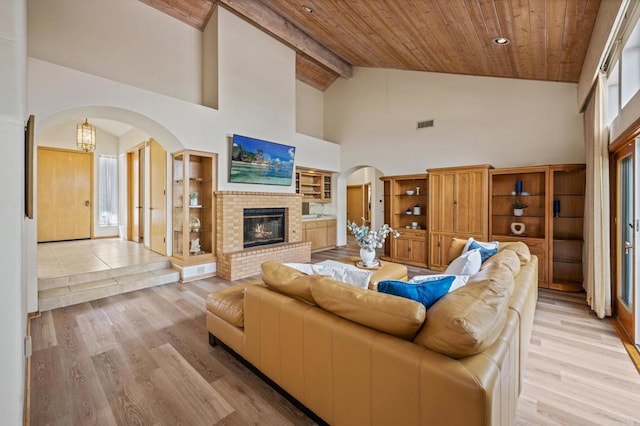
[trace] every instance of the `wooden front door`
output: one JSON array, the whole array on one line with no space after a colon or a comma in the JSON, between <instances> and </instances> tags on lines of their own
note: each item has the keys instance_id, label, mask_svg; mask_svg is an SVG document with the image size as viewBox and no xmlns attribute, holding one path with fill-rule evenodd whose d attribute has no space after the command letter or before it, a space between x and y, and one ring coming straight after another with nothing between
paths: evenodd
<instances>
[{"instance_id":1,"label":"wooden front door","mask_svg":"<svg viewBox=\"0 0 640 426\"><path fill-rule=\"evenodd\" d=\"M149 237L151 250L165 256L166 252L166 152L159 143L151 138L150 145L150 204L149 208L150 212L150 233Z\"/></svg>"},{"instance_id":2,"label":"wooden front door","mask_svg":"<svg viewBox=\"0 0 640 426\"><path fill-rule=\"evenodd\" d=\"M84 239L91 238L93 154L89 153L51 148L39 147L37 163L38 242Z\"/></svg>"}]
</instances>

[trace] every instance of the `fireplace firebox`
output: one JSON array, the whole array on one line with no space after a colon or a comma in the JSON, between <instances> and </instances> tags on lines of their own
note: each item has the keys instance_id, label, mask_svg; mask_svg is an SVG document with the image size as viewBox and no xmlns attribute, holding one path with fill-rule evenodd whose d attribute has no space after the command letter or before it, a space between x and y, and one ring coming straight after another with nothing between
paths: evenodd
<instances>
[{"instance_id":1,"label":"fireplace firebox","mask_svg":"<svg viewBox=\"0 0 640 426\"><path fill-rule=\"evenodd\" d=\"M244 209L243 220L243 226L244 230L243 237L243 247L246 248L265 245L276 244L286 242L285 236L286 236L286 208L258 208L256 209Z\"/></svg>"}]
</instances>

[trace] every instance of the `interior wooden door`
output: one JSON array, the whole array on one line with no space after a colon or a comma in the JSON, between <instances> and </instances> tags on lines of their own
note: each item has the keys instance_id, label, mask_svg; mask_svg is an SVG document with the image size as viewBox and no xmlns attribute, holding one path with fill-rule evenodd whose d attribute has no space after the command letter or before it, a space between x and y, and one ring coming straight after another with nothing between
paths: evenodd
<instances>
[{"instance_id":1,"label":"interior wooden door","mask_svg":"<svg viewBox=\"0 0 640 426\"><path fill-rule=\"evenodd\" d=\"M365 190L365 185L347 185L347 219L361 226L363 218L368 221L365 209L365 199L366 195Z\"/></svg>"},{"instance_id":2,"label":"interior wooden door","mask_svg":"<svg viewBox=\"0 0 640 426\"><path fill-rule=\"evenodd\" d=\"M635 320L637 313L637 305L636 301L637 293L636 275L637 255L636 245L638 241L637 236L640 225L640 221L637 217L637 198L635 194L637 190L637 166L636 143L631 143L615 154L616 168L616 233L615 237L616 245L616 281L615 309L618 320L631 339L637 344L635 332Z\"/></svg>"},{"instance_id":3,"label":"interior wooden door","mask_svg":"<svg viewBox=\"0 0 640 426\"><path fill-rule=\"evenodd\" d=\"M93 154L89 153L51 148L39 147L37 164L38 198L38 242L84 239L91 238Z\"/></svg>"},{"instance_id":4,"label":"interior wooden door","mask_svg":"<svg viewBox=\"0 0 640 426\"><path fill-rule=\"evenodd\" d=\"M143 203L141 183L141 148L138 148L128 153L128 216L129 220L128 233L128 239L137 242L142 242L143 231L142 230L142 220L143 212L142 207Z\"/></svg>"},{"instance_id":5,"label":"interior wooden door","mask_svg":"<svg viewBox=\"0 0 640 426\"><path fill-rule=\"evenodd\" d=\"M150 142L150 151L149 155L150 163L150 204L149 208L150 212L150 236L149 234L150 249L155 252L164 255L166 254L166 152L159 143L152 139Z\"/></svg>"}]
</instances>

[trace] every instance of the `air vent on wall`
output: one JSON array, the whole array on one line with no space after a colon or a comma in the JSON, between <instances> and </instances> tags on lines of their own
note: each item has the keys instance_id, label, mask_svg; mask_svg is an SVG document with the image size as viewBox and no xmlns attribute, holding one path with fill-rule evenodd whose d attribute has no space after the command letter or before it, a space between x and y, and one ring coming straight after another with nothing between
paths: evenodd
<instances>
[{"instance_id":1,"label":"air vent on wall","mask_svg":"<svg viewBox=\"0 0 640 426\"><path fill-rule=\"evenodd\" d=\"M427 120L425 121L421 121L417 123L417 129L420 129L434 126L434 120Z\"/></svg>"}]
</instances>

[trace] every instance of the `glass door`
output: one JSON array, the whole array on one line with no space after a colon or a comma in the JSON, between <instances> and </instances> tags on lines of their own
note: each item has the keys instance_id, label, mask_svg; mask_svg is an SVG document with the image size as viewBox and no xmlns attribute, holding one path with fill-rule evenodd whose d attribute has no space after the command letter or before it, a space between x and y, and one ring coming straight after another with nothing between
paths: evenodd
<instances>
[{"instance_id":1,"label":"glass door","mask_svg":"<svg viewBox=\"0 0 640 426\"><path fill-rule=\"evenodd\" d=\"M636 180L636 143L631 143L616 154L616 187L617 191L616 200L616 297L615 304L617 317L620 323L634 343L638 343L636 332L637 293L636 274L637 257L636 236L640 226L640 221L636 217L636 199L635 192L637 187Z\"/></svg>"}]
</instances>

